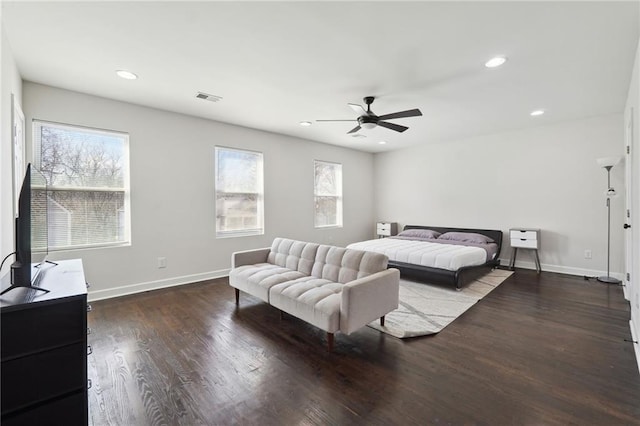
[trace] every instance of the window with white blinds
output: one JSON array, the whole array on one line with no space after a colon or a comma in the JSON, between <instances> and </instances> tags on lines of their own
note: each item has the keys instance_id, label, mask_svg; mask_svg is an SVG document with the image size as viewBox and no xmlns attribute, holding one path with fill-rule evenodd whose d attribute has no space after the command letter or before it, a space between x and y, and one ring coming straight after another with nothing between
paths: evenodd
<instances>
[{"instance_id":1,"label":"window with white blinds","mask_svg":"<svg viewBox=\"0 0 640 426\"><path fill-rule=\"evenodd\" d=\"M33 125L34 165L46 178L47 214L47 243L49 251L56 250L130 244L129 141L129 136L123 133L34 120Z\"/></svg>"},{"instance_id":2,"label":"window with white blinds","mask_svg":"<svg viewBox=\"0 0 640 426\"><path fill-rule=\"evenodd\" d=\"M215 156L216 226L216 237L230 237L250 235L260 235L264 233L263 154L259 152L248 151L221 147L215 147Z\"/></svg>"},{"instance_id":3,"label":"window with white blinds","mask_svg":"<svg viewBox=\"0 0 640 426\"><path fill-rule=\"evenodd\" d=\"M342 227L342 165L337 163L333 163L315 160L314 163L314 190L315 212L315 227Z\"/></svg>"}]
</instances>

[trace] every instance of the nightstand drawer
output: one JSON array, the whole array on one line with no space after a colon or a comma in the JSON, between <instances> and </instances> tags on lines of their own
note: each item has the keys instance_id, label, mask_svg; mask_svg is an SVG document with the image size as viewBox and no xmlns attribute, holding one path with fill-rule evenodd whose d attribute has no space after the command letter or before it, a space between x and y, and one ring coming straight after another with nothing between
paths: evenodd
<instances>
[{"instance_id":1,"label":"nightstand drawer","mask_svg":"<svg viewBox=\"0 0 640 426\"><path fill-rule=\"evenodd\" d=\"M536 239L521 239L511 238L511 247L537 249L538 247L538 240Z\"/></svg>"},{"instance_id":2,"label":"nightstand drawer","mask_svg":"<svg viewBox=\"0 0 640 426\"><path fill-rule=\"evenodd\" d=\"M538 232L534 230L510 230L510 237L512 240L515 239L538 240L537 239Z\"/></svg>"}]
</instances>

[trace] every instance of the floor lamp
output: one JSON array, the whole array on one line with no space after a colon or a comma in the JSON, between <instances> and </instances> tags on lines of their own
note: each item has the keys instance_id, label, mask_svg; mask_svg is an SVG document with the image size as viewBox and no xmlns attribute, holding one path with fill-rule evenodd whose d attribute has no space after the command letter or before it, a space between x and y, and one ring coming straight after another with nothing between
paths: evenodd
<instances>
[{"instance_id":1,"label":"floor lamp","mask_svg":"<svg viewBox=\"0 0 640 426\"><path fill-rule=\"evenodd\" d=\"M607 170L607 188L606 195L607 217L607 275L598 277L597 280L600 282L612 284L621 284L621 280L615 278L610 276L610 247L611 231L610 233L611 225L611 199L617 195L614 188L611 187L610 174L611 169L620 162L621 158L619 157L607 157L596 159L599 165Z\"/></svg>"}]
</instances>

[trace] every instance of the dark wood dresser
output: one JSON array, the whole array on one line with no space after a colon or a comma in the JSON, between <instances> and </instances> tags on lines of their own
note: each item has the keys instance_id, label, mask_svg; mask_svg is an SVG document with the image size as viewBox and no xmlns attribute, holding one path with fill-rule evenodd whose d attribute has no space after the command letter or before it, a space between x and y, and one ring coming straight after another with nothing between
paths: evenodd
<instances>
[{"instance_id":1,"label":"dark wood dresser","mask_svg":"<svg viewBox=\"0 0 640 426\"><path fill-rule=\"evenodd\" d=\"M49 293L22 288L14 289L0 297L1 407L1 422L2 426L23 425L84 425L88 424L87 335L87 288L81 259L57 262L57 266L47 263L41 266L34 285L49 290ZM9 286L8 273L2 281L2 291Z\"/></svg>"}]
</instances>

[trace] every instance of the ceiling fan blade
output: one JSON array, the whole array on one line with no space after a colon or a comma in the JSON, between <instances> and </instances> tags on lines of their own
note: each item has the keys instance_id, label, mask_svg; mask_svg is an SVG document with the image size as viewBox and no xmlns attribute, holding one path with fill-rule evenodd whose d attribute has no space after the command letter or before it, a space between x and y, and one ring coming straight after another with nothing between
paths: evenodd
<instances>
[{"instance_id":1,"label":"ceiling fan blade","mask_svg":"<svg viewBox=\"0 0 640 426\"><path fill-rule=\"evenodd\" d=\"M408 127L387 122L383 121L378 121L378 125L398 132L402 132L407 131Z\"/></svg>"},{"instance_id":2,"label":"ceiling fan blade","mask_svg":"<svg viewBox=\"0 0 640 426\"><path fill-rule=\"evenodd\" d=\"M314 120L317 122L346 122L344 121L354 122L358 120L356 119L346 119L342 120L340 119L336 120L326 119L321 119L319 120Z\"/></svg>"},{"instance_id":3,"label":"ceiling fan blade","mask_svg":"<svg viewBox=\"0 0 640 426\"><path fill-rule=\"evenodd\" d=\"M368 112L361 106L362 105L349 103L348 105L349 105L356 113L361 114Z\"/></svg>"},{"instance_id":4,"label":"ceiling fan blade","mask_svg":"<svg viewBox=\"0 0 640 426\"><path fill-rule=\"evenodd\" d=\"M348 132L347 133L347 134L351 134L356 132L360 130L362 126L358 125L357 126Z\"/></svg>"},{"instance_id":5,"label":"ceiling fan blade","mask_svg":"<svg viewBox=\"0 0 640 426\"><path fill-rule=\"evenodd\" d=\"M380 116L379 115L379 119L383 120L399 118L402 118L418 116L422 116L421 110L417 109L414 109L410 110L387 114Z\"/></svg>"}]
</instances>

